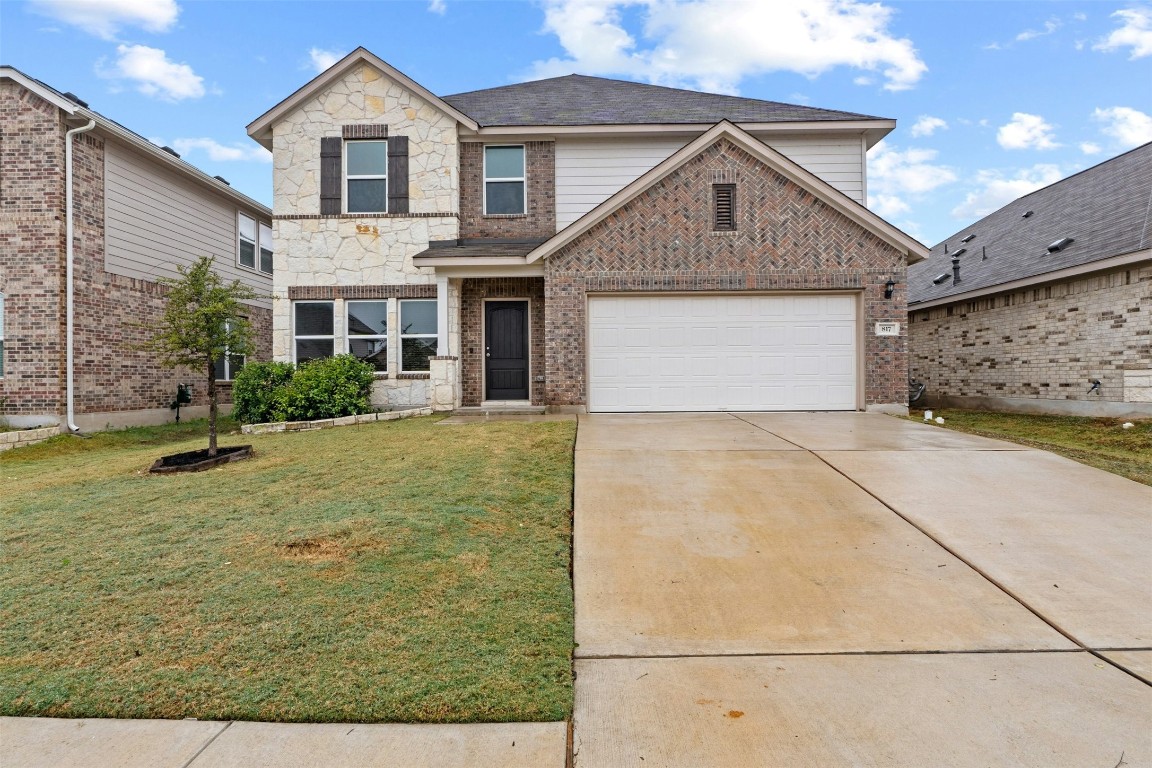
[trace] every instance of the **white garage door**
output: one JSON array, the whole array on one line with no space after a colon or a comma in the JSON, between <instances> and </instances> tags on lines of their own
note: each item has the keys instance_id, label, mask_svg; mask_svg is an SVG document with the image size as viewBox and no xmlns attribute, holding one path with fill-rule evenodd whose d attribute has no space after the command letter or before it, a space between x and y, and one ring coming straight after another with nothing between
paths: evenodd
<instances>
[{"instance_id":1,"label":"white garage door","mask_svg":"<svg viewBox=\"0 0 1152 768\"><path fill-rule=\"evenodd\" d=\"M589 410L596 412L671 411L854 410L857 402L856 301L854 296L832 295L712 296L677 296L589 296Z\"/></svg>"}]
</instances>

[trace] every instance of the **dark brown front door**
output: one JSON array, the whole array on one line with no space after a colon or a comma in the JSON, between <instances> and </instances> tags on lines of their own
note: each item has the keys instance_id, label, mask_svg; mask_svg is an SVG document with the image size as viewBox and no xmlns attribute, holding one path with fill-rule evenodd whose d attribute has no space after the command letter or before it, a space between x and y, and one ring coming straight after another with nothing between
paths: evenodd
<instances>
[{"instance_id":1,"label":"dark brown front door","mask_svg":"<svg viewBox=\"0 0 1152 768\"><path fill-rule=\"evenodd\" d=\"M528 361L529 348L528 333L528 301L490 301L485 303L485 399L490 400L529 400Z\"/></svg>"}]
</instances>

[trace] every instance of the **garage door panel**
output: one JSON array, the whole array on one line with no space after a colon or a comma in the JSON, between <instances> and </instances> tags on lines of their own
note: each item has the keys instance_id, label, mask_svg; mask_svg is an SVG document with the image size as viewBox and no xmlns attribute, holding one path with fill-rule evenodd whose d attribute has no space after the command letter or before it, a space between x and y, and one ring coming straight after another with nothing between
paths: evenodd
<instances>
[{"instance_id":1,"label":"garage door panel","mask_svg":"<svg viewBox=\"0 0 1152 768\"><path fill-rule=\"evenodd\" d=\"M648 296L590 297L589 302L589 406L592 411L659 410L663 411L724 410L855 409L857 389L856 334L856 299L851 296L807 295L775 295L771 296Z\"/></svg>"}]
</instances>

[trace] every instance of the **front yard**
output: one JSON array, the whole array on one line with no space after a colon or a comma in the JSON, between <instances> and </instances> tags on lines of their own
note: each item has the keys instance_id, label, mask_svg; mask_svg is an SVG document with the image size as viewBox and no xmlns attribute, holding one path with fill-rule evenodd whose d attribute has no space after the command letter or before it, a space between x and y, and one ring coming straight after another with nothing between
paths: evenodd
<instances>
[{"instance_id":1,"label":"front yard","mask_svg":"<svg viewBox=\"0 0 1152 768\"><path fill-rule=\"evenodd\" d=\"M1124 429L1122 419L1013 414L949 409L939 409L934 412L945 419L944 427L973 434L1010 441L1056 453L1088 465L1114 473L1147 485L1152 485L1152 420L1134 421L1132 428ZM923 410L914 410L909 418L920 420Z\"/></svg>"},{"instance_id":2,"label":"front yard","mask_svg":"<svg viewBox=\"0 0 1152 768\"><path fill-rule=\"evenodd\" d=\"M494 423L439 427L431 417L305 433L225 438L223 444L254 443L257 458L198 474L151 476L145 471L156 457L206 445L203 424L106 433L84 440L68 436L0 455L2 563L0 574L0 714L72 717L187 718L287 721L426 722L561 720L570 716L573 606L569 578L574 422Z\"/></svg>"}]
</instances>

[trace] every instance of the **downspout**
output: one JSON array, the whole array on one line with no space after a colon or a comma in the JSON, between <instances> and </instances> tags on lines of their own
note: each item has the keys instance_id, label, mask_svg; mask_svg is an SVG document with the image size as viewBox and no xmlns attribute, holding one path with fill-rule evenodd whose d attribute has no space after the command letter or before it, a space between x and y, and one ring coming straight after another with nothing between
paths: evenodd
<instances>
[{"instance_id":1,"label":"downspout","mask_svg":"<svg viewBox=\"0 0 1152 768\"><path fill-rule=\"evenodd\" d=\"M73 149L72 136L87 132L96 127L96 120L90 119L87 125L66 131L66 293L66 424L69 432L79 432L79 427L74 424L74 357L73 348L74 344L73 269L74 254L73 239Z\"/></svg>"}]
</instances>

